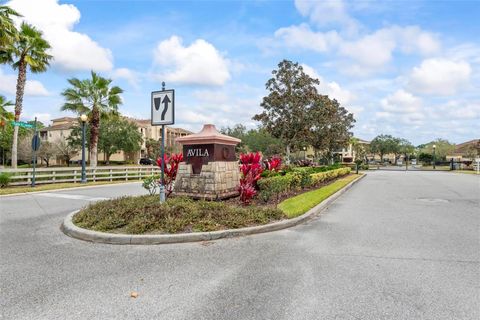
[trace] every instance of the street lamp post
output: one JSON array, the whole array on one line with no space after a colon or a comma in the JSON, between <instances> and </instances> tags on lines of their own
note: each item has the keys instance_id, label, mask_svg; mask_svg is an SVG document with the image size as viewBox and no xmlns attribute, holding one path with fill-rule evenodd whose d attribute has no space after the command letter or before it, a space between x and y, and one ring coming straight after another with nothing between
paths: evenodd
<instances>
[{"instance_id":1,"label":"street lamp post","mask_svg":"<svg viewBox=\"0 0 480 320\"><path fill-rule=\"evenodd\" d=\"M433 167L434 171L436 168L435 164L436 160L435 153L436 149L436 145L434 143L433 148Z\"/></svg>"},{"instance_id":2,"label":"street lamp post","mask_svg":"<svg viewBox=\"0 0 480 320\"><path fill-rule=\"evenodd\" d=\"M82 164L81 179L81 183L85 183L87 182L86 175L86 168L85 153L86 127L86 123L88 118L87 115L83 114L79 117L82 123Z\"/></svg>"},{"instance_id":3,"label":"street lamp post","mask_svg":"<svg viewBox=\"0 0 480 320\"><path fill-rule=\"evenodd\" d=\"M304 162L306 159L306 147L303 147L304 155Z\"/></svg>"}]
</instances>

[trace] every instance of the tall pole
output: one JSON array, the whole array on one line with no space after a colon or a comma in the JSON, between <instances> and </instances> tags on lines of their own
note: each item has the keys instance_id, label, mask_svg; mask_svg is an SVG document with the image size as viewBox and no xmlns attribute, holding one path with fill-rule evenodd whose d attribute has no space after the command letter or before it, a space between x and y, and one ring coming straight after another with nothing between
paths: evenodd
<instances>
[{"instance_id":1,"label":"tall pole","mask_svg":"<svg viewBox=\"0 0 480 320\"><path fill-rule=\"evenodd\" d=\"M86 121L83 121L82 119L82 164L81 179L81 183L85 183L87 182L86 177L86 168L85 153L86 127Z\"/></svg>"},{"instance_id":2,"label":"tall pole","mask_svg":"<svg viewBox=\"0 0 480 320\"><path fill-rule=\"evenodd\" d=\"M433 168L435 171L436 167L435 163L436 161L435 155L435 151L436 147L434 145L433 150Z\"/></svg>"},{"instance_id":3,"label":"tall pole","mask_svg":"<svg viewBox=\"0 0 480 320\"><path fill-rule=\"evenodd\" d=\"M35 187L36 169L36 162L37 158L36 154L37 148L36 146L33 149L33 165L32 180L31 187ZM34 126L34 138L33 138L35 142L35 146L37 142L37 117L35 117Z\"/></svg>"},{"instance_id":4,"label":"tall pole","mask_svg":"<svg viewBox=\"0 0 480 320\"><path fill-rule=\"evenodd\" d=\"M159 192L160 200L161 203L165 202L165 190L164 179L165 159L165 155L164 157L165 151L165 147L164 149L165 143L165 125L162 125L161 144L161 171L160 188ZM165 91L165 82L162 82L162 91Z\"/></svg>"}]
</instances>

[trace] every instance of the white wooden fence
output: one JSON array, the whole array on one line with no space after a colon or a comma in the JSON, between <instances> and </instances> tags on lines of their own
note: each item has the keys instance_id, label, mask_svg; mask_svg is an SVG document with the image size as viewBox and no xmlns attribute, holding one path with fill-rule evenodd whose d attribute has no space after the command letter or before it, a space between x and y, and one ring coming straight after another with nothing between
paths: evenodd
<instances>
[{"instance_id":1,"label":"white wooden fence","mask_svg":"<svg viewBox=\"0 0 480 320\"><path fill-rule=\"evenodd\" d=\"M129 181L139 180L155 174L160 174L160 168L156 166L104 166L106 167L86 168L86 177L88 182L105 181L116 181L120 180ZM81 180L81 167L53 167L49 168L36 168L35 180L36 184L41 184L64 183L70 182L79 183ZM26 169L0 169L0 173L5 172L11 174L11 181L10 185L30 185L33 175L33 168Z\"/></svg>"}]
</instances>

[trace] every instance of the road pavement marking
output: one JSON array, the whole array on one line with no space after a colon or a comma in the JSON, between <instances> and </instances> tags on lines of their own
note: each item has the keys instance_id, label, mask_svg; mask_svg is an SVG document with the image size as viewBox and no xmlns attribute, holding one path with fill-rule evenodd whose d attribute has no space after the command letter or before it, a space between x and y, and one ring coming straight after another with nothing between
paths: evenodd
<instances>
[{"instance_id":1,"label":"road pavement marking","mask_svg":"<svg viewBox=\"0 0 480 320\"><path fill-rule=\"evenodd\" d=\"M72 194L54 193L40 193L35 195L36 196L47 197L68 199L77 200L94 201L107 200L110 198L100 197L93 197L81 195Z\"/></svg>"}]
</instances>

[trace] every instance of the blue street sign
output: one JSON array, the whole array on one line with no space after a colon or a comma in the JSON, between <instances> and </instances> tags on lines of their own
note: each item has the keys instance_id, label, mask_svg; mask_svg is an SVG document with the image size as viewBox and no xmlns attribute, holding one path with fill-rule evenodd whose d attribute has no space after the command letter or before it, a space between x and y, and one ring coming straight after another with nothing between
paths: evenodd
<instances>
[{"instance_id":1,"label":"blue street sign","mask_svg":"<svg viewBox=\"0 0 480 320\"><path fill-rule=\"evenodd\" d=\"M38 135L39 134L37 134L33 136L32 141L32 150L34 151L38 151L40 147L41 143L41 141Z\"/></svg>"},{"instance_id":2,"label":"blue street sign","mask_svg":"<svg viewBox=\"0 0 480 320\"><path fill-rule=\"evenodd\" d=\"M34 128L34 126L35 125L31 124L25 122L17 121L11 121L11 123L13 126L17 126L27 128Z\"/></svg>"}]
</instances>

